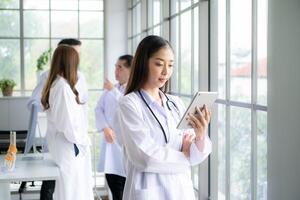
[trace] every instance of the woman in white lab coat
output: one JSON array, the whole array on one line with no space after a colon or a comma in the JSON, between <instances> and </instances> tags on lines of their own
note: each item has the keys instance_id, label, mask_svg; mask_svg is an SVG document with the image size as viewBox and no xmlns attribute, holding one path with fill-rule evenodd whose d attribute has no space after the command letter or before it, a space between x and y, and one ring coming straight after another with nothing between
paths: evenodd
<instances>
[{"instance_id":1,"label":"woman in white lab coat","mask_svg":"<svg viewBox=\"0 0 300 200\"><path fill-rule=\"evenodd\" d=\"M93 200L90 146L87 130L87 119L85 114L84 105L79 99L79 94L75 86L78 79L77 70L79 62L79 56L75 49L69 46L61 45L55 51L53 55L50 71L46 84L43 90L41 102L47 114L47 131L46 135L50 154L58 166L60 171L60 175L55 186L54 199L59 200L80 200L84 199Z\"/></svg>"},{"instance_id":2,"label":"woman in white lab coat","mask_svg":"<svg viewBox=\"0 0 300 200\"><path fill-rule=\"evenodd\" d=\"M156 199L163 200L195 200L192 182L190 174L191 166L201 163L211 153L211 142L207 134L207 130L210 119L210 111L205 107L201 109L197 107L197 114L189 116L188 120L194 129L182 131L175 128L178 123L185 110L183 103L178 97L164 93L164 90L167 86L173 70L174 60L173 50L168 42L162 38L157 36L148 36L141 41L137 49L133 60L132 69L126 91L125 95L120 101L118 110L115 117L114 125L123 146L125 170L127 177L123 197L124 200L152 200Z\"/></svg>"}]
</instances>

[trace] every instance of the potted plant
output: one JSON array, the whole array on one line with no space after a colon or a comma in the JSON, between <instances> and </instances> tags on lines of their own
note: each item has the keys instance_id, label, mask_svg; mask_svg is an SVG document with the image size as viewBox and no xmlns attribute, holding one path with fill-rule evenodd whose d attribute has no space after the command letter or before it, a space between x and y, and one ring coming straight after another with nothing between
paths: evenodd
<instances>
[{"instance_id":1,"label":"potted plant","mask_svg":"<svg viewBox=\"0 0 300 200\"><path fill-rule=\"evenodd\" d=\"M52 49L51 48L49 49L48 50L43 52L39 57L37 60L37 64L36 69L37 72L40 72L44 70L44 66L47 64L51 54Z\"/></svg>"},{"instance_id":2,"label":"potted plant","mask_svg":"<svg viewBox=\"0 0 300 200\"><path fill-rule=\"evenodd\" d=\"M16 84L14 80L10 79L4 79L6 78L0 80L0 87L2 91L4 97L5 96L12 96L13 88L15 85L16 87Z\"/></svg>"}]
</instances>

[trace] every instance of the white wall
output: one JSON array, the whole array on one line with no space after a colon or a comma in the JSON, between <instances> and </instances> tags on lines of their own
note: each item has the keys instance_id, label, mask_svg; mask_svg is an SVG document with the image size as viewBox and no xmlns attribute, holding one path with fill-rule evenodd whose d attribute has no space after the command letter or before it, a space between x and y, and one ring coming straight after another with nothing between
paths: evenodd
<instances>
[{"instance_id":1,"label":"white wall","mask_svg":"<svg viewBox=\"0 0 300 200\"><path fill-rule=\"evenodd\" d=\"M295 200L300 199L300 120L300 36L300 0L269 0L269 13L268 36L268 200Z\"/></svg>"},{"instance_id":2,"label":"white wall","mask_svg":"<svg viewBox=\"0 0 300 200\"><path fill-rule=\"evenodd\" d=\"M115 81L114 74L114 66L118 57L122 55L127 54L127 32L128 34L127 27L127 0L109 0L105 1L104 5L105 15L104 13L105 33L104 51L105 53L104 64L105 74L109 79Z\"/></svg>"}]
</instances>

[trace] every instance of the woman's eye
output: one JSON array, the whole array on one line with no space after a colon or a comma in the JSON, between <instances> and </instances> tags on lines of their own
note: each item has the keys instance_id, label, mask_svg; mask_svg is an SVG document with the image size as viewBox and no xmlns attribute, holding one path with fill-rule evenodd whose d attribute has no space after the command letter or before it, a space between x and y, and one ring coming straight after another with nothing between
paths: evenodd
<instances>
[{"instance_id":1,"label":"woman's eye","mask_svg":"<svg viewBox=\"0 0 300 200\"><path fill-rule=\"evenodd\" d=\"M157 64L155 65L160 67L164 65L160 63L155 63Z\"/></svg>"}]
</instances>

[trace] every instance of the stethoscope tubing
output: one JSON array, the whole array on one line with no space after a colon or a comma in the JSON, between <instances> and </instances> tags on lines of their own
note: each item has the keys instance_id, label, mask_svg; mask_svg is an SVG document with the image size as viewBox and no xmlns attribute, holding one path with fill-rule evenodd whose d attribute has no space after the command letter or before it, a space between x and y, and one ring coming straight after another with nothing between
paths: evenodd
<instances>
[{"instance_id":1,"label":"stethoscope tubing","mask_svg":"<svg viewBox=\"0 0 300 200\"><path fill-rule=\"evenodd\" d=\"M143 101L146 105L148 109L151 113L152 115L158 123L163 133L164 137L166 143L168 143L168 139L167 138L166 133L162 125L155 114L146 101L140 90L138 90L138 92L141 97ZM165 96L167 100L168 101L166 103L168 108L171 112L171 109L169 105L169 102L173 104L176 109L178 109L175 103L169 99L167 95L163 92L163 93Z\"/></svg>"}]
</instances>

